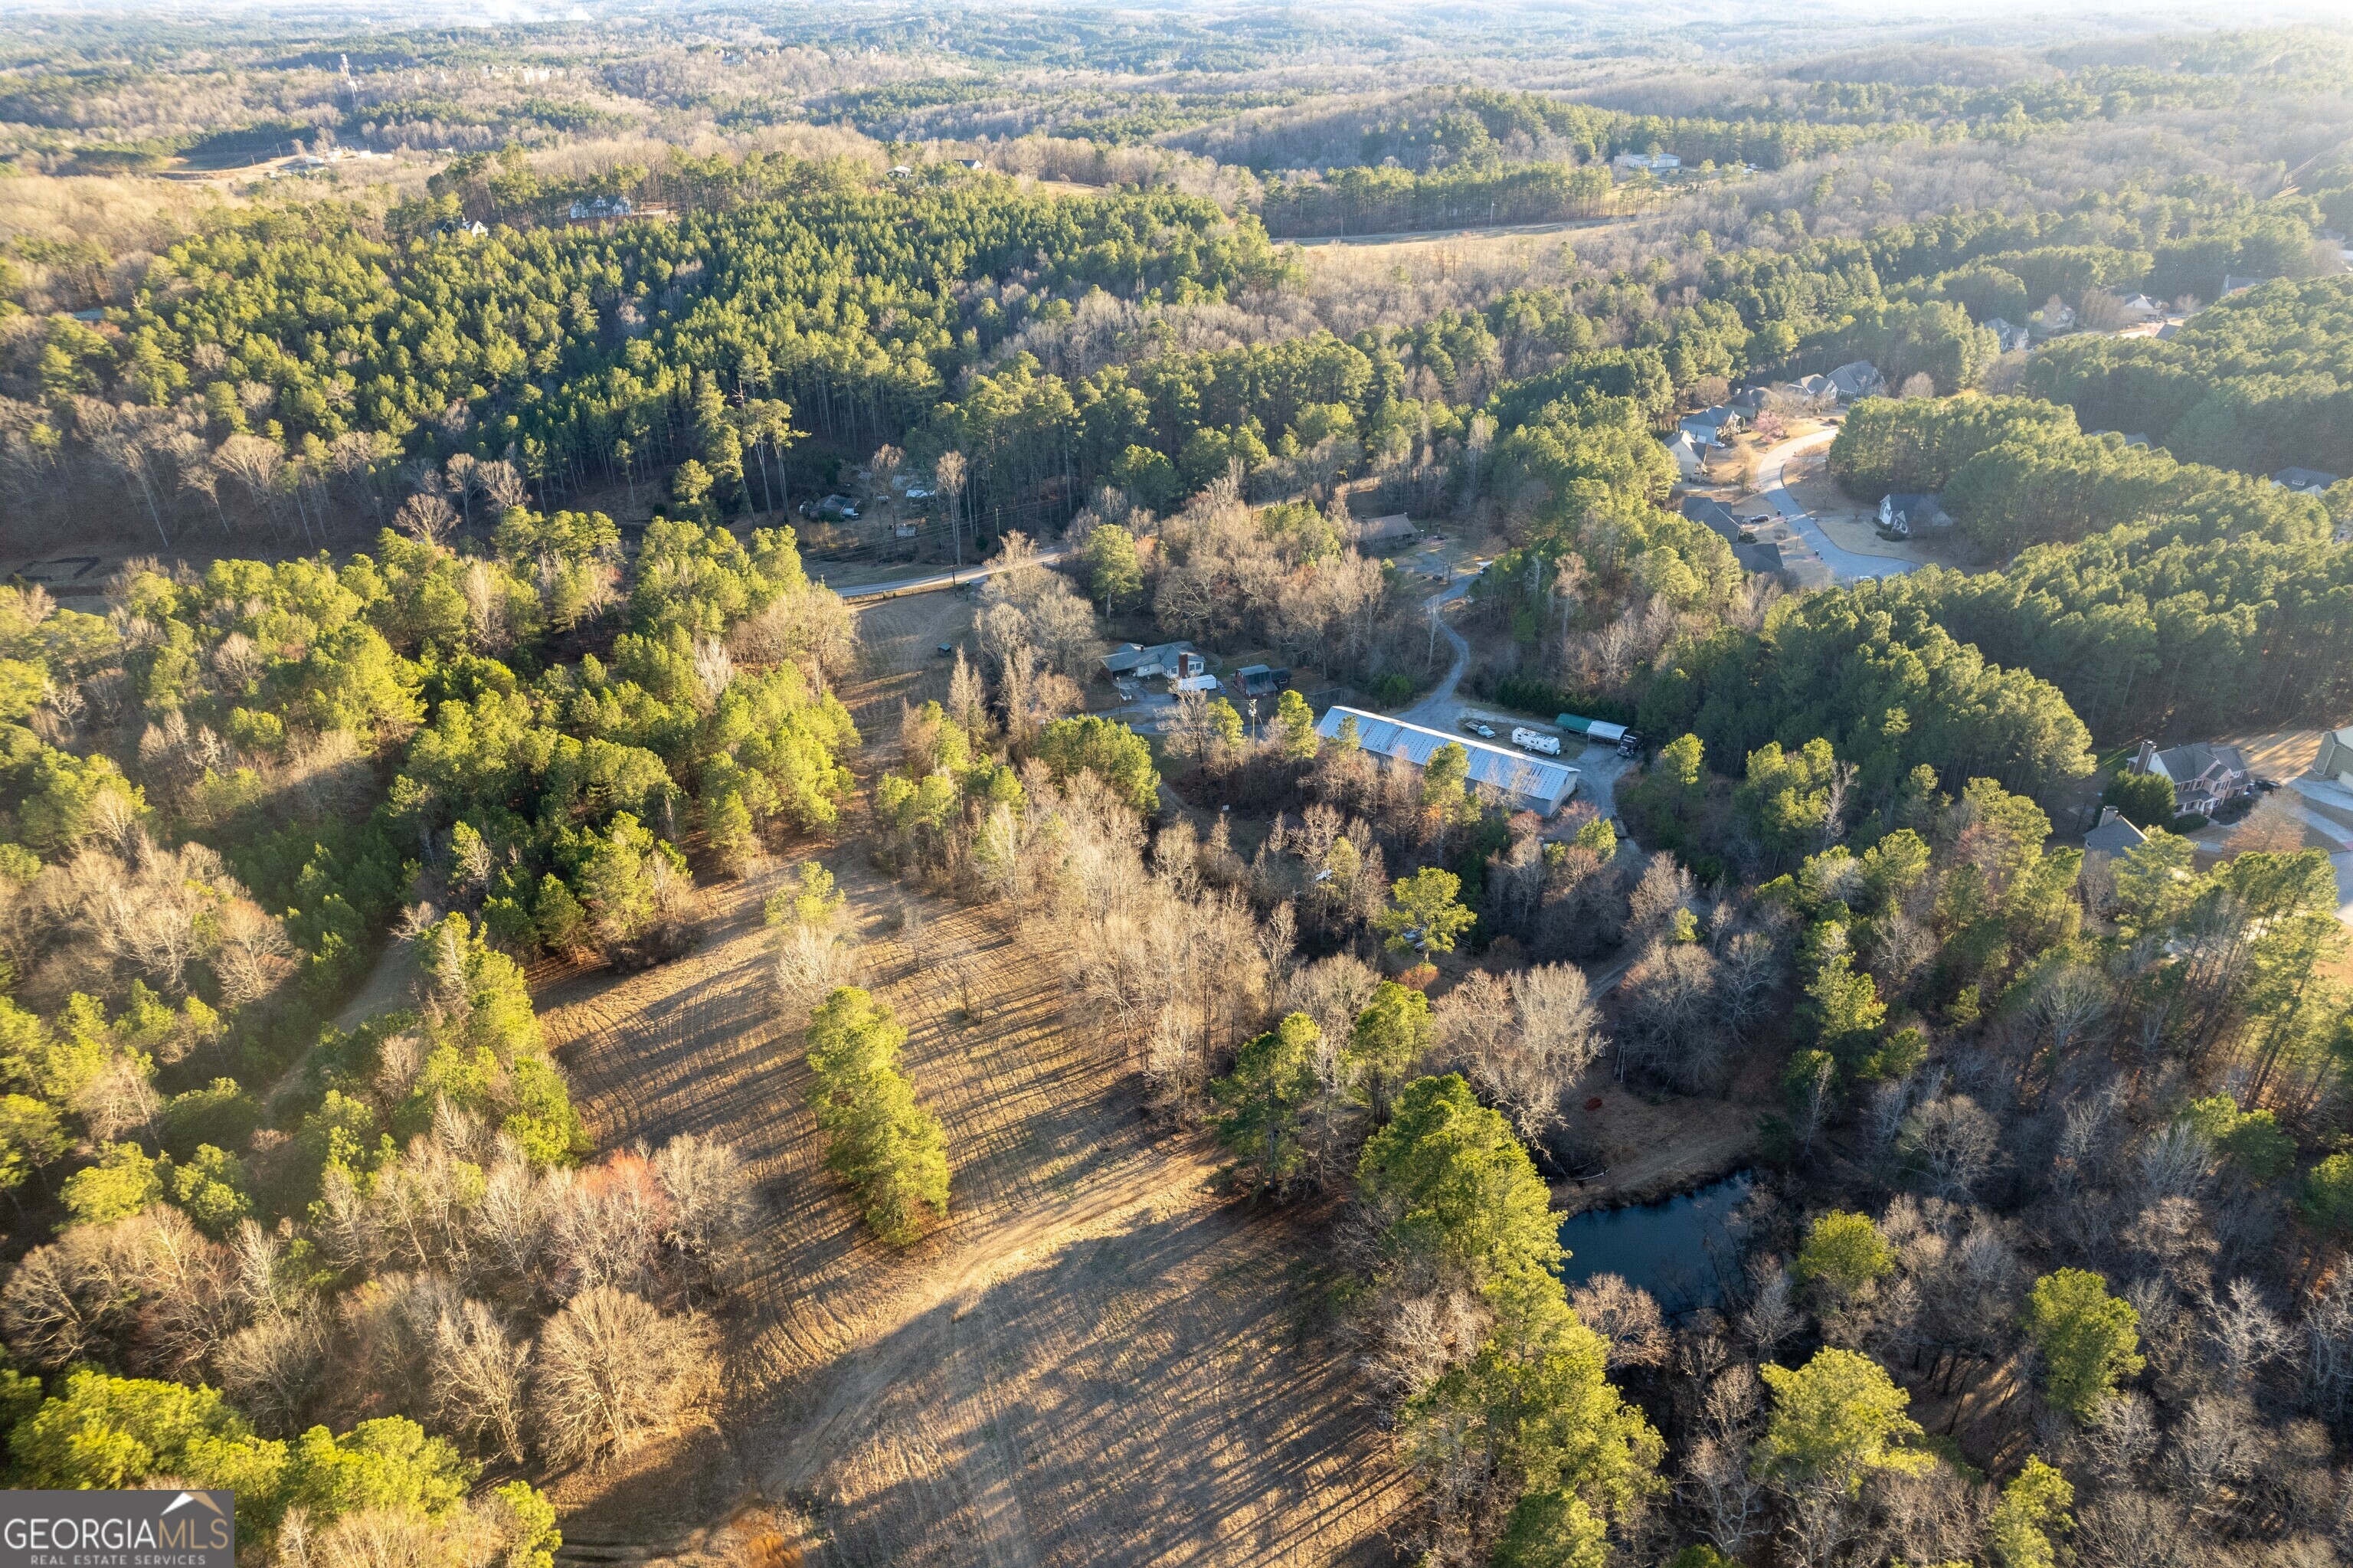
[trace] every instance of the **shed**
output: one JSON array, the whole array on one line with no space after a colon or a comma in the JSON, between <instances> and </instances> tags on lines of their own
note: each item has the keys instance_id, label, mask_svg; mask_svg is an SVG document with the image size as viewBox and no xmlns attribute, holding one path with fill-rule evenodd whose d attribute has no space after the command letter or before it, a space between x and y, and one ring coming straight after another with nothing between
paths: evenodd
<instances>
[{"instance_id":1,"label":"shed","mask_svg":"<svg viewBox=\"0 0 2353 1568\"><path fill-rule=\"evenodd\" d=\"M1318 735L1326 740L1337 740L1344 724L1354 719L1361 749L1388 762L1423 767L1446 745L1460 745L1468 755L1471 782L1494 789L1517 809L1550 817L1575 793L1580 770L1561 763L1357 709L1336 705L1326 710L1317 725Z\"/></svg>"}]
</instances>

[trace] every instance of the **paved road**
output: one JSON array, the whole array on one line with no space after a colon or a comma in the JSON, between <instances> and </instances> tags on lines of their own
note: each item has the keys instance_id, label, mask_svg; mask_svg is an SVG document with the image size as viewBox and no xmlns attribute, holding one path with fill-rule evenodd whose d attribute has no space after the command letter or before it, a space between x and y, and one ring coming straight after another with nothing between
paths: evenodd
<instances>
[{"instance_id":1,"label":"paved road","mask_svg":"<svg viewBox=\"0 0 2353 1568\"><path fill-rule=\"evenodd\" d=\"M1812 545L1841 583L1898 575L1915 569L1916 562L1847 550L1833 542L1786 486L1786 467L1790 459L1826 445L1837 437L1833 429L1796 438L1769 449L1759 461L1758 480L1761 493L1777 513Z\"/></svg>"},{"instance_id":2,"label":"paved road","mask_svg":"<svg viewBox=\"0 0 2353 1568\"><path fill-rule=\"evenodd\" d=\"M843 599L852 601L939 590L977 581L1008 568L1008 564L1001 561L992 564L957 568L945 572L888 582L866 585L836 590ZM1066 549L1039 553L1012 566L1050 566L1061 562L1071 553Z\"/></svg>"}]
</instances>

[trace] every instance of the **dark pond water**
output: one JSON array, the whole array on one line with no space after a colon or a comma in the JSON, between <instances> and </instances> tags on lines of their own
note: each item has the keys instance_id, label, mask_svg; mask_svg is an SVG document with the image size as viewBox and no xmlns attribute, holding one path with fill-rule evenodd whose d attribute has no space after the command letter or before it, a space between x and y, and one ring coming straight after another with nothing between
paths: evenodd
<instances>
[{"instance_id":1,"label":"dark pond water","mask_svg":"<svg viewBox=\"0 0 2353 1568\"><path fill-rule=\"evenodd\" d=\"M1684 1194L1654 1202L1578 1213L1562 1222L1558 1238L1571 1255L1562 1275L1572 1287L1599 1274L1614 1273L1651 1293L1670 1317L1720 1302L1723 1281L1738 1268L1732 1244L1731 1220L1754 1181L1751 1172L1741 1171Z\"/></svg>"}]
</instances>

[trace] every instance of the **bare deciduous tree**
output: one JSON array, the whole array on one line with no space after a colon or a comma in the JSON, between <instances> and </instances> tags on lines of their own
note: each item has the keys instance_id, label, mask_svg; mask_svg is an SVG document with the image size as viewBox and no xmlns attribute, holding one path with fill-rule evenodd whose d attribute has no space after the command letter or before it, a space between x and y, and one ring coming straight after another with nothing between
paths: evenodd
<instances>
[{"instance_id":1,"label":"bare deciduous tree","mask_svg":"<svg viewBox=\"0 0 2353 1568\"><path fill-rule=\"evenodd\" d=\"M647 1437L674 1429L699 1416L716 1383L715 1335L699 1315L665 1316L637 1296L602 1284L578 1295L547 1322L538 1340L533 1383L540 1420L539 1446L558 1462L585 1460L628 1450Z\"/></svg>"},{"instance_id":2,"label":"bare deciduous tree","mask_svg":"<svg viewBox=\"0 0 2353 1568\"><path fill-rule=\"evenodd\" d=\"M1659 1305L1648 1292L1632 1286L1618 1274L1599 1274L1568 1294L1570 1304L1579 1319L1609 1341L1608 1364L1611 1369L1661 1364L1666 1359L1669 1343Z\"/></svg>"}]
</instances>

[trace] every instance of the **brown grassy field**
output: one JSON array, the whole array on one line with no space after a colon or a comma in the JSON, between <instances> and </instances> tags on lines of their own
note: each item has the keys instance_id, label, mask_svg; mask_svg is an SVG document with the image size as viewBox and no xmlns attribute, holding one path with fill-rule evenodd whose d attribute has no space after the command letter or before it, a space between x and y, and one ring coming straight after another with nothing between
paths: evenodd
<instances>
[{"instance_id":1,"label":"brown grassy field","mask_svg":"<svg viewBox=\"0 0 2353 1568\"><path fill-rule=\"evenodd\" d=\"M1120 1050L1066 1012L1054 931L912 894L870 870L853 841L818 850L849 895L861 979L909 1029L902 1067L944 1127L953 1171L949 1221L903 1254L873 1241L820 1164L797 1026L771 1000L759 899L783 870L704 892L704 940L689 958L636 976L572 975L542 992L539 1010L601 1148L696 1130L734 1142L754 1171L761 1212L745 1291L729 1324L727 1398L710 1430L558 1487L569 1562L886 1564L1311 1563L1391 1562L1385 1529L1406 1499L1327 1313L1321 1262L1331 1215L1247 1213L1213 1190L1213 1150L1141 1115L1142 1089ZM934 647L969 622L965 600L943 593L879 606L862 616L865 672L843 694L872 737L900 701L945 684Z\"/></svg>"}]
</instances>

